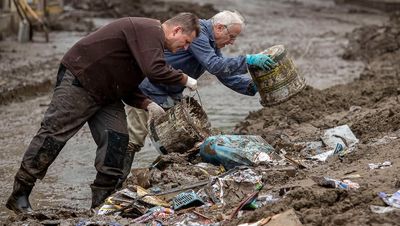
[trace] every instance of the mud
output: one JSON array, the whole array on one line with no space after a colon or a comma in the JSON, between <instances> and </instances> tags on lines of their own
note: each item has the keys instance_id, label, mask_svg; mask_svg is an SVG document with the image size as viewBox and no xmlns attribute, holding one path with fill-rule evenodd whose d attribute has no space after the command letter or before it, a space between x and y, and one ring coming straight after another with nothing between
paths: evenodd
<instances>
[{"instance_id":1,"label":"mud","mask_svg":"<svg viewBox=\"0 0 400 226\"><path fill-rule=\"evenodd\" d=\"M171 1L167 2L155 0L142 0L130 1L116 0L106 1L98 0L92 1L85 0L87 1L72 1L71 6L75 9L81 10L89 13L93 17L111 17L116 18L129 16L142 17L147 17L156 18L162 21L164 21L180 12L186 11L195 13L202 18L209 18L214 15L217 11L212 4L208 4L200 5L196 3L189 2Z\"/></svg>"},{"instance_id":2,"label":"mud","mask_svg":"<svg viewBox=\"0 0 400 226\"><path fill-rule=\"evenodd\" d=\"M83 1L71 1L66 5L72 9L55 18L51 18L49 21L49 25L53 30L76 31L92 31L94 27L94 23L86 18L98 17L105 18L116 18L132 16L137 17L148 17L157 19L164 21L180 12L191 12L195 13L202 18L209 18L218 12L211 4L200 5L195 3L172 1L168 2L153 0L137 0L133 1L113 0L109 1L97 0L87 0Z\"/></svg>"},{"instance_id":3,"label":"mud","mask_svg":"<svg viewBox=\"0 0 400 226\"><path fill-rule=\"evenodd\" d=\"M266 140L278 147L284 148L295 156L300 154L293 143L301 141L310 141L317 140L323 130L332 127L345 124L349 125L362 144L352 153L348 154L342 160L332 159L328 163L305 172L308 178L315 176L328 176L339 178L349 173L359 173L362 179L356 180L362 187L356 192L346 192L330 189L325 189L315 185L296 189L288 193L286 198L280 202L264 207L245 217L229 224L234 225L240 222L247 222L280 212L290 207L294 208L302 223L306 225L399 225L399 213L379 214L372 213L369 209L369 205L385 205L377 196L377 192L384 190L396 191L397 186L400 157L397 151L399 147L399 85L400 68L398 61L400 50L398 41L400 37L399 28L400 24L397 19L393 18L386 26L370 26L359 28L348 34L350 39L349 46L344 57L353 59L358 58L363 60L367 66L359 78L348 84L335 86L321 91L309 87L297 96L287 102L275 107L266 108L250 114L247 119L236 127L237 133L256 134L264 136ZM393 167L377 171L368 169L368 163L388 161L392 161Z\"/></svg>"},{"instance_id":4,"label":"mud","mask_svg":"<svg viewBox=\"0 0 400 226\"><path fill-rule=\"evenodd\" d=\"M285 149L292 158L303 158L302 146L297 143L318 140L324 129L347 123L360 141L358 148L343 159L333 158L326 163L298 171L293 175L274 171L263 174L264 193L288 190L284 196L279 196L279 201L256 210L245 212L237 219L225 223L229 225L236 225L240 222L250 222L293 208L303 225L399 225L399 213L376 214L369 211L369 204L384 205L375 193L382 191L390 193L398 190L400 160L397 151L400 147L399 114L398 102L399 90L399 25L394 15L390 23L387 15L367 8L343 5L338 6L332 1L313 0L309 1L254 1L246 5L233 0L217 2L202 0L198 4L212 3L215 9L237 9L245 16L248 26L235 45L224 50L225 55L233 55L259 52L272 45L282 44L286 46L299 70L306 79L308 87L292 99L275 107L261 108L258 97L246 97L236 94L220 85L211 75L204 76L200 82L201 103L209 116L212 126L224 129L227 133L254 134L260 135L277 149ZM0 172L2 176L0 202L4 204L12 188L12 181L22 155L30 140L37 130L42 116L50 99L51 93L43 94L37 91L51 90L58 63L65 51L87 32L53 32L50 37L51 43L44 43L41 34L35 34L36 43L18 44L11 38L0 42L1 99L0 114L0 152L2 168ZM67 224L76 224L80 218L88 219L93 215L87 210L91 204L89 186L95 175L93 164L95 145L86 125L66 146L49 171L45 179L35 186L31 199L32 206L43 215L28 217L17 217L3 207L0 208L0 217L6 225L37 224L42 220L58 221ZM195 182L206 177L206 173L199 169L188 172L189 166L176 159L180 164L167 167L165 173L153 170L145 183L163 186L167 189ZM333 178L340 178L354 173L362 176L353 180L362 186L358 191L350 192L320 187L308 179L314 176L329 176ZM151 146L146 144L145 152L139 153L135 166L148 166L156 154ZM370 171L367 163L388 161L392 161L393 167ZM93 222L107 222L115 220L123 224L129 224L128 220L119 218L109 219L93 218ZM242 120L237 126L232 126Z\"/></svg>"}]
</instances>

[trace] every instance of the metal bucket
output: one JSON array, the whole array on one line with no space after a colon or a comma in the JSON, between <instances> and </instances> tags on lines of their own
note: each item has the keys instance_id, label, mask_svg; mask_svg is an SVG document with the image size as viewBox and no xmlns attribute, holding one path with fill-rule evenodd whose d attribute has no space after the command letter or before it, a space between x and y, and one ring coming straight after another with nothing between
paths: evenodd
<instances>
[{"instance_id":1,"label":"metal bucket","mask_svg":"<svg viewBox=\"0 0 400 226\"><path fill-rule=\"evenodd\" d=\"M265 71L258 68L253 67L249 67L250 73L257 87L261 97L260 103L264 106L272 106L283 102L287 100L294 95L301 91L305 86L305 79L300 75L295 67L291 58L287 56L287 51L283 45L277 45L269 48L260 53L270 55L273 60L279 65L273 69L269 71Z\"/></svg>"},{"instance_id":2,"label":"metal bucket","mask_svg":"<svg viewBox=\"0 0 400 226\"><path fill-rule=\"evenodd\" d=\"M156 149L162 154L167 154L173 152L182 153L194 147L195 143L202 141L211 134L211 127L206 114L199 103L193 98L187 97L172 108L168 110L166 115L149 123L149 135Z\"/></svg>"}]
</instances>

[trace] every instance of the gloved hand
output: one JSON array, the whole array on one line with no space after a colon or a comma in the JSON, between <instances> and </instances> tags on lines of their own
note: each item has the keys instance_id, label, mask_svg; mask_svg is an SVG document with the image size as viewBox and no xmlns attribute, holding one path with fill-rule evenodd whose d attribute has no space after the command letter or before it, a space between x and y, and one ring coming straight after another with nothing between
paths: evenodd
<instances>
[{"instance_id":1,"label":"gloved hand","mask_svg":"<svg viewBox=\"0 0 400 226\"><path fill-rule=\"evenodd\" d=\"M261 54L250 54L246 55L246 61L248 65L253 65L258 67L262 69L267 71L273 69L276 65L276 63L271 59L269 55Z\"/></svg>"},{"instance_id":2,"label":"gloved hand","mask_svg":"<svg viewBox=\"0 0 400 226\"><path fill-rule=\"evenodd\" d=\"M247 93L251 95L255 95L258 91L258 89L254 82L251 82L248 87L247 89Z\"/></svg>"},{"instance_id":3,"label":"gloved hand","mask_svg":"<svg viewBox=\"0 0 400 226\"><path fill-rule=\"evenodd\" d=\"M197 90L197 80L192 78L189 75L186 83L185 86L189 88L192 92L193 91Z\"/></svg>"},{"instance_id":4,"label":"gloved hand","mask_svg":"<svg viewBox=\"0 0 400 226\"><path fill-rule=\"evenodd\" d=\"M160 106L157 104L153 102L151 102L147 107L148 113L149 111L149 115L148 122L149 122L156 119L161 117L166 114L164 109Z\"/></svg>"}]
</instances>

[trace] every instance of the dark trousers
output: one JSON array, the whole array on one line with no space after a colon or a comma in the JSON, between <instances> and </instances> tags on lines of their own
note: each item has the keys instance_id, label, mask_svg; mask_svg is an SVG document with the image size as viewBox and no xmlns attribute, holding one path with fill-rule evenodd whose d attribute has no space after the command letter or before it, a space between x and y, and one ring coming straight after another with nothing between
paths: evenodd
<instances>
[{"instance_id":1,"label":"dark trousers","mask_svg":"<svg viewBox=\"0 0 400 226\"><path fill-rule=\"evenodd\" d=\"M32 140L24 155L19 171L17 172L16 179L31 185L38 179L42 179L45 175L49 166L52 164L68 140L79 131L79 130L87 121L97 147L95 163L97 174L94 184L101 186L114 186L122 173L124 156L128 145L128 136L126 118L123 102L119 101L108 105L99 105L81 86L79 82L74 75L63 67L61 67L58 73L57 82L51 102L45 114L39 130Z\"/></svg>"}]
</instances>

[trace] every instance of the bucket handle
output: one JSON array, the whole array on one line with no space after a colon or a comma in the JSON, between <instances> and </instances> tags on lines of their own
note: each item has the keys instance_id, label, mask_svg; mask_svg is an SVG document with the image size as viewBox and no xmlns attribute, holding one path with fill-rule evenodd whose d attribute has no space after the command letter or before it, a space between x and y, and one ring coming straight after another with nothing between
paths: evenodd
<instances>
[{"instance_id":1,"label":"bucket handle","mask_svg":"<svg viewBox=\"0 0 400 226\"><path fill-rule=\"evenodd\" d=\"M199 90L195 90L196 94L194 94L191 96L189 97L194 98L194 97L197 93L198 99L199 97L200 106L203 107L203 106L200 95L198 91ZM190 102L190 98L189 101L189 106L191 103ZM190 95L192 92L193 91L190 91Z\"/></svg>"},{"instance_id":2,"label":"bucket handle","mask_svg":"<svg viewBox=\"0 0 400 226\"><path fill-rule=\"evenodd\" d=\"M190 108L188 107L191 103L190 102L191 98L194 98L192 97L187 98L189 99L187 103L185 99L184 98L182 105L183 103L183 111L185 118L185 119L193 129L200 138L205 139L205 138L196 127L194 122L191 120L189 112L186 110Z\"/></svg>"},{"instance_id":3,"label":"bucket handle","mask_svg":"<svg viewBox=\"0 0 400 226\"><path fill-rule=\"evenodd\" d=\"M159 143L159 139L160 140L156 130L154 119L151 119L149 123L149 129L150 134L153 139L155 143ZM165 155L169 153L168 152L165 148L164 146L160 145L159 149L161 153Z\"/></svg>"}]
</instances>

